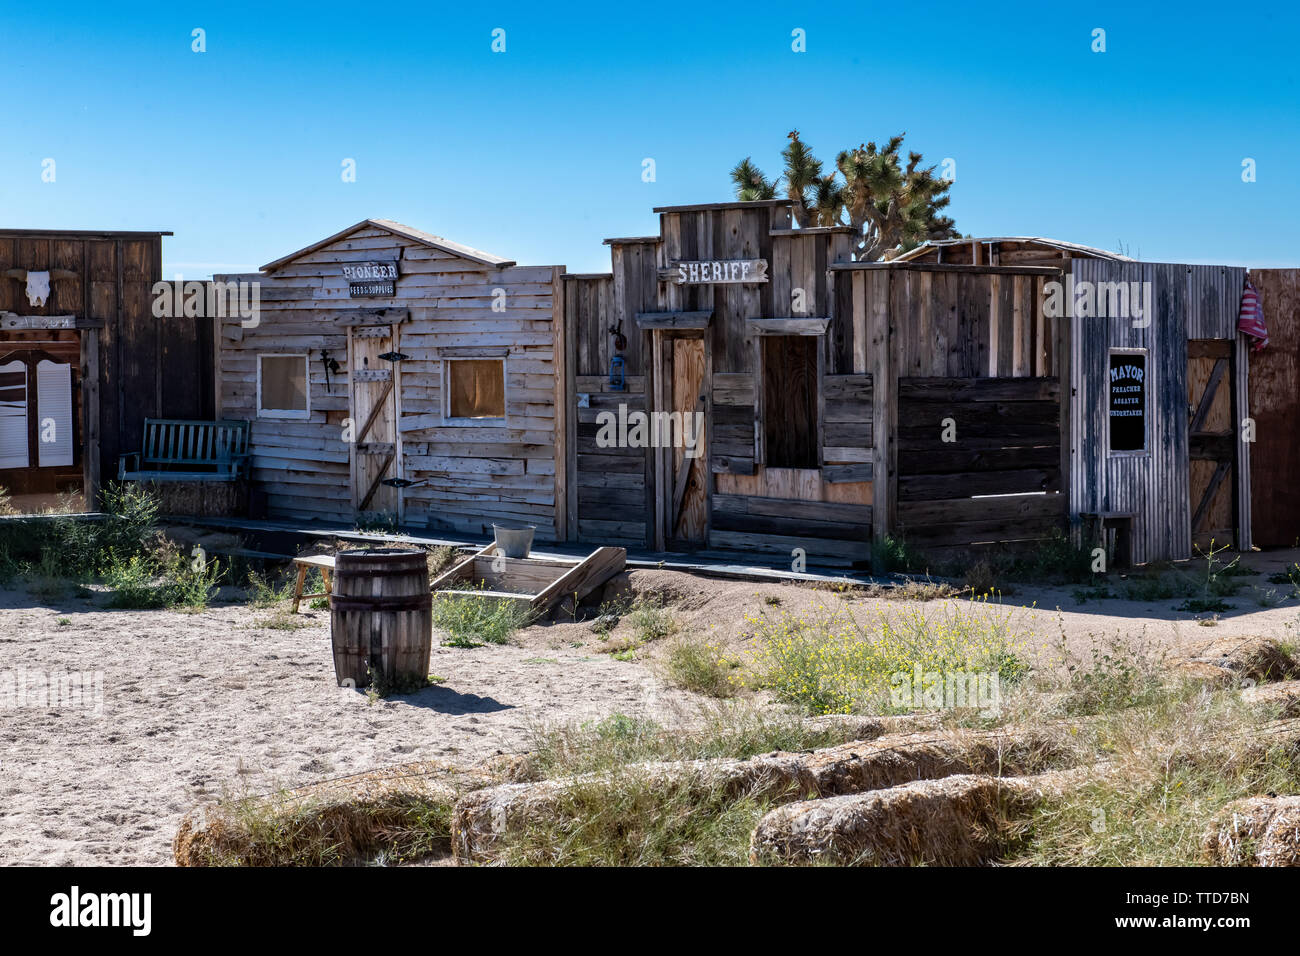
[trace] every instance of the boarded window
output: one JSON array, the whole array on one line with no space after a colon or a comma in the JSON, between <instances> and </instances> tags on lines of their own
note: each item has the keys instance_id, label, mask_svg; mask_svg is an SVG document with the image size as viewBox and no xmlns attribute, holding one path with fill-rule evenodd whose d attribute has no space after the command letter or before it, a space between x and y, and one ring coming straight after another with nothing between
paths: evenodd
<instances>
[{"instance_id":1,"label":"boarded window","mask_svg":"<svg viewBox=\"0 0 1300 956\"><path fill-rule=\"evenodd\" d=\"M763 375L763 405L765 464L771 467L818 468L817 430L817 354L820 338L816 336L762 336L761 340Z\"/></svg>"},{"instance_id":2,"label":"boarded window","mask_svg":"<svg viewBox=\"0 0 1300 956\"><path fill-rule=\"evenodd\" d=\"M1142 352L1125 352L1115 351L1110 353L1108 375L1109 446L1111 452L1139 452L1146 450L1146 354Z\"/></svg>"},{"instance_id":3,"label":"boarded window","mask_svg":"<svg viewBox=\"0 0 1300 956\"><path fill-rule=\"evenodd\" d=\"M258 415L264 417L295 418L307 418L309 414L308 389L308 360L306 355L259 355L258 393Z\"/></svg>"},{"instance_id":4,"label":"boarded window","mask_svg":"<svg viewBox=\"0 0 1300 956\"><path fill-rule=\"evenodd\" d=\"M496 359L451 360L446 363L448 383L448 417L455 419L505 419L505 384L504 361Z\"/></svg>"}]
</instances>

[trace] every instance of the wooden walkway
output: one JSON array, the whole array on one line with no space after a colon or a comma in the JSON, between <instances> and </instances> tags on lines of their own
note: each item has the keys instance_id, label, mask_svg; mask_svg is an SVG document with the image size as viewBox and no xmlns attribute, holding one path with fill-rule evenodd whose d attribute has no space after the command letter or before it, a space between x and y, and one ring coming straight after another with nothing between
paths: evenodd
<instances>
[{"instance_id":1,"label":"wooden walkway","mask_svg":"<svg viewBox=\"0 0 1300 956\"><path fill-rule=\"evenodd\" d=\"M795 572L768 565L739 561L734 553L703 551L687 553L635 551L628 549L626 567L645 569L658 568L717 577L769 581L798 581L833 584L895 586L908 579L901 575L872 576L868 574L813 569L803 572ZM282 535L311 540L327 539L388 545L403 544L426 547L452 547L467 551L479 550L492 539L485 536L467 536L452 538L424 534L363 532L343 526L311 525L270 520L168 516L165 520L174 523L223 531ZM593 546L544 543L533 548L530 556L546 559L580 559L590 554ZM289 562L295 555L283 554L283 559Z\"/></svg>"}]
</instances>

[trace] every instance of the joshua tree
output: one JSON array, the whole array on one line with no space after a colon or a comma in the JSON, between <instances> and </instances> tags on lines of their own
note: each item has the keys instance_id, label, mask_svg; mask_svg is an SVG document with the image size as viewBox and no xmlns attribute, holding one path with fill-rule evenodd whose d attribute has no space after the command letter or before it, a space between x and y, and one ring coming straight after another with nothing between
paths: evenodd
<instances>
[{"instance_id":1,"label":"joshua tree","mask_svg":"<svg viewBox=\"0 0 1300 956\"><path fill-rule=\"evenodd\" d=\"M873 142L837 154L835 172L823 175L822 164L794 130L782 154L785 164L783 176L769 181L748 156L730 171L738 200L775 199L783 180L785 196L792 201L792 214L799 227L849 225L857 238L854 251L858 261L872 261L891 257L928 239L958 236L952 219L941 214L949 202L950 181L934 175L934 167L921 168L921 153L910 152L905 168L899 160L904 135L893 136L881 149Z\"/></svg>"}]
</instances>

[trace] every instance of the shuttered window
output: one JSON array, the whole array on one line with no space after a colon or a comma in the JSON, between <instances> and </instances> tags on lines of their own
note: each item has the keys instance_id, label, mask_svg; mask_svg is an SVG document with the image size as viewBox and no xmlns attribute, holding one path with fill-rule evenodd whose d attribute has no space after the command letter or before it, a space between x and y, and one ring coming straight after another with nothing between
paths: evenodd
<instances>
[{"instance_id":1,"label":"shuttered window","mask_svg":"<svg viewBox=\"0 0 1300 956\"><path fill-rule=\"evenodd\" d=\"M21 360L0 365L0 469L25 468L29 466L28 446L27 367Z\"/></svg>"},{"instance_id":2,"label":"shuttered window","mask_svg":"<svg viewBox=\"0 0 1300 956\"><path fill-rule=\"evenodd\" d=\"M505 419L505 382L504 361L496 359L458 359L446 361L448 400L447 417L454 419Z\"/></svg>"},{"instance_id":3,"label":"shuttered window","mask_svg":"<svg viewBox=\"0 0 1300 956\"><path fill-rule=\"evenodd\" d=\"M37 406L40 419L38 426L39 443L37 455L39 467L70 466L74 463L73 424L73 402L71 368L70 364L41 360L37 366Z\"/></svg>"}]
</instances>

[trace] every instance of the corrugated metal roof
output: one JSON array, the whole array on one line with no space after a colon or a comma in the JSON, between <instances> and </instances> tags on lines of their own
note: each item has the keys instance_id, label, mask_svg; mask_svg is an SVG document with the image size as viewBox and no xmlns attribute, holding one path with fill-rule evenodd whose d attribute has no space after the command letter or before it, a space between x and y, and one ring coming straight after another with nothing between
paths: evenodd
<instances>
[{"instance_id":1,"label":"corrugated metal roof","mask_svg":"<svg viewBox=\"0 0 1300 956\"><path fill-rule=\"evenodd\" d=\"M998 243L1005 242L1032 243L1051 248L1080 253L1088 257L1108 260L1129 262L1136 261L1130 257L1098 248L1071 242L1040 237L1018 236L1007 236L1003 237L981 237L935 240L929 240L916 248L898 256L893 261L905 261L920 256L932 248L968 245L972 243Z\"/></svg>"}]
</instances>

